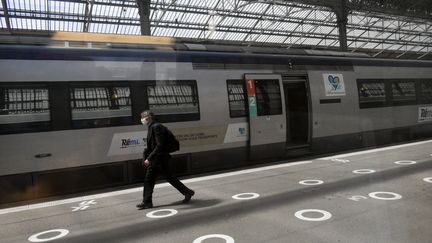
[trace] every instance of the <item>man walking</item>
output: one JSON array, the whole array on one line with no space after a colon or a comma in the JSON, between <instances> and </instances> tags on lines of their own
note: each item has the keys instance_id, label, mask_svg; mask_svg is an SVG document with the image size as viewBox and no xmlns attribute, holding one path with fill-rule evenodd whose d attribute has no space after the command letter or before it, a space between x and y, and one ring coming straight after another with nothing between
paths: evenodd
<instances>
[{"instance_id":1,"label":"man walking","mask_svg":"<svg viewBox=\"0 0 432 243\"><path fill-rule=\"evenodd\" d=\"M172 174L169 163L171 156L167 150L166 127L159 123L155 122L153 111L146 110L141 113L141 123L148 126L147 141L147 147L144 151L143 156L143 165L145 168L145 175L143 193L143 201L136 206L140 209L153 208L152 196L156 180L159 174L162 173L166 175L166 180L180 192L184 195L183 203L186 203L190 201L195 192L187 187Z\"/></svg>"}]
</instances>

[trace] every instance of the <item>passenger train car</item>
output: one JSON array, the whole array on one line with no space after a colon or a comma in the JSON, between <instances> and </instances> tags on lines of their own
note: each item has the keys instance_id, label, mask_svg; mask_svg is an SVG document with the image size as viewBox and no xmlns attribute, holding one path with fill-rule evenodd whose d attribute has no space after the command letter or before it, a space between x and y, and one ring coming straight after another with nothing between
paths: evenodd
<instances>
[{"instance_id":1,"label":"passenger train car","mask_svg":"<svg viewBox=\"0 0 432 243\"><path fill-rule=\"evenodd\" d=\"M116 186L138 183L143 179L141 161L147 130L140 122L140 111L150 109L155 112L159 121L167 125L180 140L181 150L173 154L172 162L176 172L182 175L200 173L232 168L295 156L326 153L432 137L432 61L375 59L360 54L303 50L288 50L177 43L140 44L117 41L112 43L93 41L57 42L56 46L19 40L11 44L0 44L0 203L6 203Z\"/></svg>"}]
</instances>

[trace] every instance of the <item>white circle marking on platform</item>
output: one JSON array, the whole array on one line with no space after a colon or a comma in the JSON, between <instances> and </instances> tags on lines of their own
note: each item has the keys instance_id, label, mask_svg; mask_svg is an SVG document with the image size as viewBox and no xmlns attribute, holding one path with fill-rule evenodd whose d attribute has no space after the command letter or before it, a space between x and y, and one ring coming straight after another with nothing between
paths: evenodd
<instances>
[{"instance_id":1,"label":"white circle marking on platform","mask_svg":"<svg viewBox=\"0 0 432 243\"><path fill-rule=\"evenodd\" d=\"M240 200L248 200L258 198L260 195L257 193L242 193L240 194L239 194L232 196L233 199Z\"/></svg>"},{"instance_id":2,"label":"white circle marking on platform","mask_svg":"<svg viewBox=\"0 0 432 243\"><path fill-rule=\"evenodd\" d=\"M369 196L370 197L375 199L384 200L398 200L402 198L403 197L399 194L391 192L373 192L368 194ZM378 194L385 194L393 196L391 197L381 197L376 195Z\"/></svg>"},{"instance_id":3,"label":"white circle marking on platform","mask_svg":"<svg viewBox=\"0 0 432 243\"><path fill-rule=\"evenodd\" d=\"M295 214L296 217L302 220L309 221L324 221L330 219L332 216L332 214L326 211L317 209L306 209L298 211ZM323 214L323 216L318 218L312 218L303 216L304 213L308 213L310 212L314 212Z\"/></svg>"},{"instance_id":4,"label":"white circle marking on platform","mask_svg":"<svg viewBox=\"0 0 432 243\"><path fill-rule=\"evenodd\" d=\"M325 183L321 180L303 180L298 182L300 183L298 184L307 185L317 185Z\"/></svg>"},{"instance_id":5,"label":"white circle marking on platform","mask_svg":"<svg viewBox=\"0 0 432 243\"><path fill-rule=\"evenodd\" d=\"M69 233L69 231L65 229L53 229L51 230L50 230L38 233L31 236L27 239L31 242L44 242L54 240L61 238L65 236ZM45 234L54 233L54 232L59 233L58 235L50 237L51 238L40 238L40 236Z\"/></svg>"},{"instance_id":6,"label":"white circle marking on platform","mask_svg":"<svg viewBox=\"0 0 432 243\"><path fill-rule=\"evenodd\" d=\"M220 234L211 234L209 235L205 235L198 238L193 241L193 243L200 243L207 239L214 238L224 239L226 243L233 243L235 242L233 238L231 236Z\"/></svg>"},{"instance_id":7,"label":"white circle marking on platform","mask_svg":"<svg viewBox=\"0 0 432 243\"><path fill-rule=\"evenodd\" d=\"M402 165L409 165L418 163L416 161L406 160L401 160L403 161L398 161L394 162L395 164Z\"/></svg>"},{"instance_id":8,"label":"white circle marking on platform","mask_svg":"<svg viewBox=\"0 0 432 243\"><path fill-rule=\"evenodd\" d=\"M360 169L352 171L353 173L358 174L367 174L374 173L377 171L370 169Z\"/></svg>"},{"instance_id":9,"label":"white circle marking on platform","mask_svg":"<svg viewBox=\"0 0 432 243\"><path fill-rule=\"evenodd\" d=\"M173 209L162 209L158 210L152 211L146 214L147 217L152 218L160 218L169 217L174 215L178 213L178 211ZM168 212L167 214L157 215L156 214L162 212Z\"/></svg>"},{"instance_id":10,"label":"white circle marking on platform","mask_svg":"<svg viewBox=\"0 0 432 243\"><path fill-rule=\"evenodd\" d=\"M423 181L427 182L432 183L432 177L426 177L428 178L423 178Z\"/></svg>"}]
</instances>

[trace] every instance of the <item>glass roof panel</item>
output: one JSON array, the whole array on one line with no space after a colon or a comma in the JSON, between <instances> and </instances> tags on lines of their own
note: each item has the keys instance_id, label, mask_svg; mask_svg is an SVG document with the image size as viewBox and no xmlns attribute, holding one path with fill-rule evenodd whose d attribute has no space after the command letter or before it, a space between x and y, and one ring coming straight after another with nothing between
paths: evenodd
<instances>
[{"instance_id":1,"label":"glass roof panel","mask_svg":"<svg viewBox=\"0 0 432 243\"><path fill-rule=\"evenodd\" d=\"M323 7L301 4L293 2L282 3L273 1L219 0L151 0L151 30L153 35L220 40L257 42L257 46L265 42L301 45L337 46L339 44L335 13L329 9ZM138 35L142 32L139 25L140 20L137 7L136 0L97 0L93 1L77 0L6 0L8 7L10 28L24 30L72 31L79 32L86 31L100 33L129 34ZM347 27L348 43L351 48L371 48L407 51L426 51L432 49L432 22L427 20L372 13L368 11L350 11ZM7 19L0 17L0 29L8 29ZM94 2L90 17L86 15L86 4ZM0 15L3 11L2 0L0 2ZM385 44L378 45L379 41Z\"/></svg>"},{"instance_id":2,"label":"glass roof panel","mask_svg":"<svg viewBox=\"0 0 432 243\"><path fill-rule=\"evenodd\" d=\"M308 38L302 43L304 44L314 46L320 43L321 41L321 40L313 38Z\"/></svg>"},{"instance_id":3,"label":"glass roof panel","mask_svg":"<svg viewBox=\"0 0 432 243\"><path fill-rule=\"evenodd\" d=\"M273 16L280 17L287 16L288 8L287 6L273 5L271 5L270 9L266 12L269 14Z\"/></svg>"},{"instance_id":4,"label":"glass roof panel","mask_svg":"<svg viewBox=\"0 0 432 243\"><path fill-rule=\"evenodd\" d=\"M218 39L222 39L226 33L227 32L217 31L213 31L215 32L209 31L207 37L208 35L208 39L213 39L217 40Z\"/></svg>"},{"instance_id":5,"label":"glass roof panel","mask_svg":"<svg viewBox=\"0 0 432 243\"><path fill-rule=\"evenodd\" d=\"M283 36L279 36L273 35L269 37L268 40L269 42L276 43L280 43L287 37Z\"/></svg>"},{"instance_id":6,"label":"glass roof panel","mask_svg":"<svg viewBox=\"0 0 432 243\"><path fill-rule=\"evenodd\" d=\"M292 12L291 10L290 17L301 18L306 18L312 10L306 9L294 8Z\"/></svg>"},{"instance_id":7,"label":"glass roof panel","mask_svg":"<svg viewBox=\"0 0 432 243\"><path fill-rule=\"evenodd\" d=\"M223 0L219 2L219 3L215 8L215 10L221 11L220 10L228 11L232 11L234 10L236 6L236 2L239 2L239 5L244 5L244 1L230 0Z\"/></svg>"},{"instance_id":8,"label":"glass roof panel","mask_svg":"<svg viewBox=\"0 0 432 243\"><path fill-rule=\"evenodd\" d=\"M255 19L239 18L237 23L238 25L239 26L243 28L250 28L254 27L257 22L257 20Z\"/></svg>"},{"instance_id":9,"label":"glass roof panel","mask_svg":"<svg viewBox=\"0 0 432 243\"><path fill-rule=\"evenodd\" d=\"M269 35L261 34L263 35L259 35L259 37L254 41L261 42L265 42L269 37Z\"/></svg>"},{"instance_id":10,"label":"glass roof panel","mask_svg":"<svg viewBox=\"0 0 432 243\"><path fill-rule=\"evenodd\" d=\"M237 20L237 18L231 17L227 17L223 19L222 20L219 25L224 26L232 26Z\"/></svg>"},{"instance_id":11,"label":"glass roof panel","mask_svg":"<svg viewBox=\"0 0 432 243\"><path fill-rule=\"evenodd\" d=\"M229 40L238 41L243 40L245 38L246 34L244 33L234 33L230 32L232 33L227 33L225 37L225 39Z\"/></svg>"},{"instance_id":12,"label":"glass roof panel","mask_svg":"<svg viewBox=\"0 0 432 243\"><path fill-rule=\"evenodd\" d=\"M327 20L333 17L334 19L335 15L335 14L331 12L323 11L315 11L312 13L315 20L320 20L322 21Z\"/></svg>"},{"instance_id":13,"label":"glass roof panel","mask_svg":"<svg viewBox=\"0 0 432 243\"><path fill-rule=\"evenodd\" d=\"M47 10L46 1L24 1L22 2L26 2L26 8L35 11L43 11ZM9 1L9 6L12 7L13 7L13 5L12 1Z\"/></svg>"},{"instance_id":14,"label":"glass roof panel","mask_svg":"<svg viewBox=\"0 0 432 243\"><path fill-rule=\"evenodd\" d=\"M294 36L290 36L290 37L286 39L285 43L290 44L296 44L300 42L301 38L299 37Z\"/></svg>"},{"instance_id":15,"label":"glass roof panel","mask_svg":"<svg viewBox=\"0 0 432 243\"><path fill-rule=\"evenodd\" d=\"M247 12L259 14L262 14L265 9L267 9L269 4L263 3L251 3L246 5L240 10L243 12Z\"/></svg>"},{"instance_id":16,"label":"glass roof panel","mask_svg":"<svg viewBox=\"0 0 432 243\"><path fill-rule=\"evenodd\" d=\"M138 9L137 8L125 7L124 10L124 17L129 18L138 19L139 17Z\"/></svg>"}]
</instances>

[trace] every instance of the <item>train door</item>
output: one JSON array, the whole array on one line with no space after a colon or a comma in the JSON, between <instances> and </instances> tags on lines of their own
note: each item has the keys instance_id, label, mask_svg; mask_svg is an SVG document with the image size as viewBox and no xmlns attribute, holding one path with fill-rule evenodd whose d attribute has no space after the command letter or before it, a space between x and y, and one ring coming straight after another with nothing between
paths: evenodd
<instances>
[{"instance_id":1,"label":"train door","mask_svg":"<svg viewBox=\"0 0 432 243\"><path fill-rule=\"evenodd\" d=\"M286 119L284 105L284 97L282 94L282 84L281 75L271 74L245 74L245 78L249 109L249 148L252 148L249 153L252 160L257 159L274 156L279 154L282 155L285 153L286 132Z\"/></svg>"},{"instance_id":2,"label":"train door","mask_svg":"<svg viewBox=\"0 0 432 243\"><path fill-rule=\"evenodd\" d=\"M289 77L283 76L283 87L285 99L286 117L287 121L286 138L287 148L292 148L302 146L309 146L309 126L310 122L309 115L309 107L306 78L304 77Z\"/></svg>"}]
</instances>

